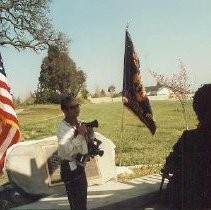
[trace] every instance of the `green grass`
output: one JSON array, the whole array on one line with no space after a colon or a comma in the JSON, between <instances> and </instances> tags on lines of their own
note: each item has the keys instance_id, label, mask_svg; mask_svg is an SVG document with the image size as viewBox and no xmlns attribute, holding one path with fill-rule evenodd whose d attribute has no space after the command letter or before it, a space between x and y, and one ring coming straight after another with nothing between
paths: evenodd
<instances>
[{"instance_id":1,"label":"green grass","mask_svg":"<svg viewBox=\"0 0 211 210\"><path fill-rule=\"evenodd\" d=\"M158 164L162 163L169 152L170 152L171 148L181 134L185 127L185 123L182 110L178 101L152 101L151 103L157 125L157 132L153 137L149 131L132 113L125 109L124 112L123 138L121 140L121 121L122 107L121 103L99 104L97 105L89 104L82 107L82 117L86 120L99 119L100 127L96 130L112 140L117 145L116 151L117 155L116 162L118 164L121 158L122 165L149 164ZM196 119L193 112L190 101L187 105L189 115L188 119L190 128L194 128L196 123Z\"/></svg>"},{"instance_id":2,"label":"green grass","mask_svg":"<svg viewBox=\"0 0 211 210\"><path fill-rule=\"evenodd\" d=\"M162 164L169 153L172 147L185 128L185 123L181 106L178 101L151 101L151 104L157 125L157 132L153 137L147 128L130 112L126 108L124 109L123 126L123 134L121 139L122 103L83 104L81 107L81 113L80 118L88 122L97 119L99 123L99 128L94 129L113 141L116 146L116 164L127 165L152 164ZM18 116L22 133L22 139L27 140L34 140L49 136L56 134L57 127L63 116L59 105L35 105L26 107ZM188 117L189 129L196 127L197 121L192 109L191 101L187 103Z\"/></svg>"},{"instance_id":3,"label":"green grass","mask_svg":"<svg viewBox=\"0 0 211 210\"><path fill-rule=\"evenodd\" d=\"M99 123L99 128L95 129L97 131L101 133L113 141L116 146L116 155L117 153L116 163L118 164L121 158L122 165L149 164L158 164L163 163L164 159L171 149L171 148L181 134L185 127L185 123L182 110L178 101L151 101L152 108L157 125L157 132L153 137L147 128L130 112L125 107L123 118L123 136L121 139L122 108L122 103L85 104L81 106L81 111L80 118L88 122L97 119ZM59 105L36 105L28 107L18 115L18 120L19 118L22 134L22 139L27 140L31 139L34 140L49 136L56 134L57 127L63 116ZM194 128L197 122L191 106L191 101L187 104L189 128Z\"/></svg>"}]
</instances>

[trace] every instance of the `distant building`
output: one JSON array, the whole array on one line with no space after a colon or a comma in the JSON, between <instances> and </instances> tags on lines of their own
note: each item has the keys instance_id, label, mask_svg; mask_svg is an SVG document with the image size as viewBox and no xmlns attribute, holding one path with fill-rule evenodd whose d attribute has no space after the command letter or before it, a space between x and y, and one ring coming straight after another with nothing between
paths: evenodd
<instances>
[{"instance_id":1,"label":"distant building","mask_svg":"<svg viewBox=\"0 0 211 210\"><path fill-rule=\"evenodd\" d=\"M166 87L162 87L158 89L157 94L158 95L166 95L170 97L172 95L172 91L168 88Z\"/></svg>"},{"instance_id":2,"label":"distant building","mask_svg":"<svg viewBox=\"0 0 211 210\"><path fill-rule=\"evenodd\" d=\"M156 86L150 86L145 88L146 92L148 96L166 96L170 97L172 95L172 91L168 88L158 83L157 84Z\"/></svg>"}]
</instances>

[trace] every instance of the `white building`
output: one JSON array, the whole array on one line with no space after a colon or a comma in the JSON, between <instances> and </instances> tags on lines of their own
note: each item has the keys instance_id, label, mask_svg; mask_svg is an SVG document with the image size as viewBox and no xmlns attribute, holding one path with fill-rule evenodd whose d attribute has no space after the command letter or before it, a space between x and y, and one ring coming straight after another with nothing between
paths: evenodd
<instances>
[{"instance_id":1,"label":"white building","mask_svg":"<svg viewBox=\"0 0 211 210\"><path fill-rule=\"evenodd\" d=\"M157 91L157 96L163 95L168 96L169 96L173 93L172 92L169 88L165 87L160 87Z\"/></svg>"}]
</instances>

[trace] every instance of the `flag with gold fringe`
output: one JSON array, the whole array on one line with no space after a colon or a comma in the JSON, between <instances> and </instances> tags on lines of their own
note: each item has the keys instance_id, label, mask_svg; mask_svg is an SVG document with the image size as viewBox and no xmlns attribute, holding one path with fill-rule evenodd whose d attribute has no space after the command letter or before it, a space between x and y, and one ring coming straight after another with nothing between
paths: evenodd
<instances>
[{"instance_id":1,"label":"flag with gold fringe","mask_svg":"<svg viewBox=\"0 0 211 210\"><path fill-rule=\"evenodd\" d=\"M135 50L129 33L127 29L126 32L125 44L124 65L123 87L122 98L123 96L123 104L137 116L147 127L151 132L154 136L156 130L156 126L155 122L153 118L153 115L150 103L147 95L146 94L145 89L140 73L140 63L139 58L136 51Z\"/></svg>"},{"instance_id":2,"label":"flag with gold fringe","mask_svg":"<svg viewBox=\"0 0 211 210\"><path fill-rule=\"evenodd\" d=\"M5 70L3 64L2 58L0 52L0 173L1 173L4 166L4 162L6 154L7 149L12 145L18 142L20 138L20 134L19 123L17 119L16 113L13 107L13 103L12 96L10 93L10 88L7 81L6 76Z\"/></svg>"}]
</instances>

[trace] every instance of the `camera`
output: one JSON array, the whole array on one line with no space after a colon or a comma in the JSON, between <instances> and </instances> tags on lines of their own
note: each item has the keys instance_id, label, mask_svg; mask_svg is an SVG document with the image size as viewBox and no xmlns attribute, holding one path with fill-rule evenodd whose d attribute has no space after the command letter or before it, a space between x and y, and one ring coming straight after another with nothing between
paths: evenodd
<instances>
[{"instance_id":1,"label":"camera","mask_svg":"<svg viewBox=\"0 0 211 210\"><path fill-rule=\"evenodd\" d=\"M87 140L88 154L83 155L78 153L76 158L79 163L82 163L87 160L90 160L90 158L93 158L98 155L101 157L104 155L104 151L99 148L99 147L102 143L101 141L88 135L87 138ZM87 128L89 133L90 129L93 133L93 130L91 130L95 127L98 127L98 121L96 120L94 120L90 122L83 122L83 123Z\"/></svg>"},{"instance_id":2,"label":"camera","mask_svg":"<svg viewBox=\"0 0 211 210\"><path fill-rule=\"evenodd\" d=\"M90 122L83 122L83 123L86 127L95 128L93 127L98 127L98 121L96 120L94 120Z\"/></svg>"},{"instance_id":3,"label":"camera","mask_svg":"<svg viewBox=\"0 0 211 210\"><path fill-rule=\"evenodd\" d=\"M99 140L95 138L91 141L93 142L88 142L88 153L92 159L93 158L95 157L93 156L99 155L101 158L104 154L104 151L100 149L99 150L99 146L100 146L102 142Z\"/></svg>"}]
</instances>

